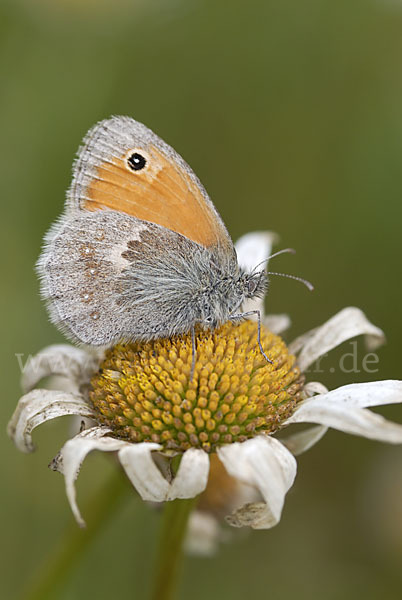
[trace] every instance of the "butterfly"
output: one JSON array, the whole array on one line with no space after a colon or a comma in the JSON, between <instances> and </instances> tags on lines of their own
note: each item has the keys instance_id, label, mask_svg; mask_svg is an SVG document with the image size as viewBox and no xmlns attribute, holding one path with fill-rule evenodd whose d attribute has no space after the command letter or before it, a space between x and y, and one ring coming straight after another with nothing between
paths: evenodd
<instances>
[{"instance_id":1,"label":"butterfly","mask_svg":"<svg viewBox=\"0 0 402 600\"><path fill-rule=\"evenodd\" d=\"M170 146L144 125L128 117L116 116L96 124L85 137L73 169L73 182L67 194L64 212L46 235L44 248L37 264L42 294L47 303L52 322L71 339L84 345L107 346L122 341L145 341L191 333L194 339L195 329L213 330L228 321L244 317L241 308L246 299L264 296L267 286L266 271L245 272L238 264L235 248L224 224L204 188L190 167Z\"/></svg>"}]
</instances>

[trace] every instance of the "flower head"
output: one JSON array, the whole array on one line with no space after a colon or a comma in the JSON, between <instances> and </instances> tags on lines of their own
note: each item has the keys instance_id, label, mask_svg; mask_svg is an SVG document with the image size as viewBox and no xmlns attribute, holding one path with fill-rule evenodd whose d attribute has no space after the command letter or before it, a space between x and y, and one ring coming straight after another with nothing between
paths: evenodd
<instances>
[{"instance_id":1,"label":"flower head","mask_svg":"<svg viewBox=\"0 0 402 600\"><path fill-rule=\"evenodd\" d=\"M67 495L78 522L84 524L76 503L74 484L85 456L93 449L116 452L127 475L144 500L160 502L203 494L191 524L207 549L216 533L215 517L228 510L227 522L236 527L270 528L279 521L286 494L296 475L296 455L308 449L324 435L328 427L392 443L402 443L402 427L368 411L366 407L402 402L402 381L386 381L347 385L330 392L319 382L305 382L304 373L315 360L348 339L364 334L372 349L383 341L383 333L368 321L360 309L347 307L321 326L300 337L287 347L278 335L289 322L284 315L264 318L261 339L264 350L273 363L267 363L257 345L257 324L253 320L234 325L229 323L212 332L202 332L197 335L195 372L191 378L191 340L186 336L149 343L136 343L114 346L101 357L67 345L51 347L43 351L26 367L23 382L27 392L20 401L9 425L9 433L21 451L32 451L31 431L42 422L62 415L75 414L91 419L93 425L66 442L51 466L64 474ZM237 244L240 264L249 269L269 255L272 238L270 234L256 233L243 237ZM33 389L41 378L51 374L60 374L68 378L73 387L70 392ZM316 426L279 439L274 435L294 423L312 423ZM181 460L173 477L170 462L177 454ZM262 300L256 305L246 308L263 310Z\"/></svg>"},{"instance_id":2,"label":"flower head","mask_svg":"<svg viewBox=\"0 0 402 600\"><path fill-rule=\"evenodd\" d=\"M117 437L135 442L157 442L164 452L183 452L191 448L200 448L207 452L216 452L218 447L235 442L243 442L258 435L274 433L293 412L297 402L301 400L303 379L292 355L281 338L264 329L261 341L272 363L267 363L259 349L257 341L257 324L251 320L236 325L228 323L213 332L201 333L197 336L195 372L191 378L192 349L191 335L142 344L117 345L107 352L98 372L92 377L89 398L99 422L111 428Z\"/></svg>"}]
</instances>

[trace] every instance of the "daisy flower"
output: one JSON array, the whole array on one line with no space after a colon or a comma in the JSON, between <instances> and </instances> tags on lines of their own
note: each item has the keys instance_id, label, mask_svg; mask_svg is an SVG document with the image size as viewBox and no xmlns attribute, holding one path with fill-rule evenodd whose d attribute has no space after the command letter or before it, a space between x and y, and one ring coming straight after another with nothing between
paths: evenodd
<instances>
[{"instance_id":1,"label":"daisy flower","mask_svg":"<svg viewBox=\"0 0 402 600\"><path fill-rule=\"evenodd\" d=\"M402 427L366 409L375 406L402 402L402 382L392 380L348 385L329 391L321 383L306 381L306 372L315 361L346 340L363 334L371 351L384 341L383 331L371 324L359 308L350 307L342 310L322 325L298 338L288 347L279 335L290 323L285 315L263 317L261 342L272 364L267 363L257 345L257 322L250 319L239 324L227 323L215 331L198 333L196 344L196 361L194 377L190 377L192 363L191 336L185 336L146 343L119 344L99 354L67 345L51 346L41 351L25 368L23 375L24 394L7 428L19 450L30 452L34 449L31 434L38 425L59 416L74 415L90 420L90 426L67 441L50 465L64 475L67 496L77 522L84 525L76 500L75 481L85 457L93 450L115 453L133 486L144 501L161 502L200 496L198 508L191 517L188 547L208 553L217 537L216 515L227 512L226 521L234 527L271 528L280 520L285 497L296 476L296 456L318 442L329 427L348 433L395 444L402 442ZM236 245L240 265L249 270L270 255L273 234L260 232L245 235ZM69 391L35 389L41 378L57 374L69 380ZM286 427L297 422L315 425L286 437ZM263 300L258 300L246 309L263 311Z\"/></svg>"}]
</instances>

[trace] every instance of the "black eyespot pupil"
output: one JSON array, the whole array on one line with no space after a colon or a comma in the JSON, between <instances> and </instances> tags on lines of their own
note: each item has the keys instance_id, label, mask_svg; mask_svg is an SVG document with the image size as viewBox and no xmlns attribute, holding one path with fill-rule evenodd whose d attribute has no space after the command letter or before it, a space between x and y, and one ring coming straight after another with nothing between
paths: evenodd
<instances>
[{"instance_id":1,"label":"black eyespot pupil","mask_svg":"<svg viewBox=\"0 0 402 600\"><path fill-rule=\"evenodd\" d=\"M128 159L128 164L131 169L135 171L136 171L140 170L144 168L146 164L146 159L141 154L137 153L133 153Z\"/></svg>"}]
</instances>

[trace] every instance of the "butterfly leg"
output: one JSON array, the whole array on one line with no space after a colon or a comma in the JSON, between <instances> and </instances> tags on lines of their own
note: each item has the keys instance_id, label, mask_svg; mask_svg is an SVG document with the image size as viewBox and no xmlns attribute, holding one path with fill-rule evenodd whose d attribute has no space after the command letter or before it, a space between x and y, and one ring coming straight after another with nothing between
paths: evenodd
<instances>
[{"instance_id":1,"label":"butterfly leg","mask_svg":"<svg viewBox=\"0 0 402 600\"><path fill-rule=\"evenodd\" d=\"M259 310L249 311L244 313L240 313L235 315L230 315L230 320L239 320L245 317L255 315L257 316L258 332L258 343L261 353L265 359L268 363L273 364L273 361L269 359L264 350L261 341L261 314Z\"/></svg>"}]
</instances>

